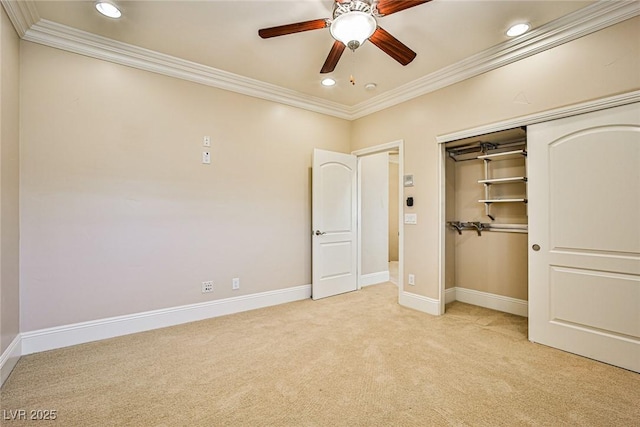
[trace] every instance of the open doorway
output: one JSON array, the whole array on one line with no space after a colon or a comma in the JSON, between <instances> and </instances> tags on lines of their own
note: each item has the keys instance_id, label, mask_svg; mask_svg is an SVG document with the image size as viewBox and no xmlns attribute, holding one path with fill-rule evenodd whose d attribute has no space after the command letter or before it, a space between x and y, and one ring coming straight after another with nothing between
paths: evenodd
<instances>
[{"instance_id":1,"label":"open doorway","mask_svg":"<svg viewBox=\"0 0 640 427\"><path fill-rule=\"evenodd\" d=\"M451 141L443 144L445 195L444 218L445 222L444 245L444 293L446 304L456 301L527 317L528 274L527 143L526 129L519 127L497 132Z\"/></svg>"},{"instance_id":2,"label":"open doorway","mask_svg":"<svg viewBox=\"0 0 640 427\"><path fill-rule=\"evenodd\" d=\"M358 157L358 288L365 286L391 281L401 289L402 267L402 243L403 237L401 221L402 214L401 195L401 176L403 172L402 141L398 141L352 152Z\"/></svg>"},{"instance_id":3,"label":"open doorway","mask_svg":"<svg viewBox=\"0 0 640 427\"><path fill-rule=\"evenodd\" d=\"M397 151L388 153L388 164L389 168L388 191L389 206L388 223L388 253L389 281L398 286L399 245L399 226L400 222L399 213L401 207L400 188L399 155Z\"/></svg>"}]
</instances>

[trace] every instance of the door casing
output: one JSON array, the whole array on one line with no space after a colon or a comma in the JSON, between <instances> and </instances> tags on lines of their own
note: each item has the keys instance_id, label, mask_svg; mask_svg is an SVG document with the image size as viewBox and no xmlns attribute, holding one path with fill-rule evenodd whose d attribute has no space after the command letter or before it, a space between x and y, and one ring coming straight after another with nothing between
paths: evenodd
<instances>
[{"instance_id":1,"label":"door casing","mask_svg":"<svg viewBox=\"0 0 640 427\"><path fill-rule=\"evenodd\" d=\"M439 145L440 151L438 167L438 219L438 243L439 247L438 266L439 297L438 302L438 313L432 312L429 314L444 314L446 301L445 282L445 235L446 231L445 200L446 187L445 162L446 158L445 143L457 140L505 130L573 116L598 110L640 102L640 90L630 92L541 112L491 124L442 135L437 137L435 142Z\"/></svg>"}]
</instances>

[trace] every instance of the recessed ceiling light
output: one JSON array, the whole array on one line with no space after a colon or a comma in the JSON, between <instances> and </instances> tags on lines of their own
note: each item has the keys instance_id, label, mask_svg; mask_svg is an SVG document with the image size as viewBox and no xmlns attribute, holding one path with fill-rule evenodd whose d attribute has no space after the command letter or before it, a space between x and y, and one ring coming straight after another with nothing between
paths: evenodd
<instances>
[{"instance_id":1,"label":"recessed ceiling light","mask_svg":"<svg viewBox=\"0 0 640 427\"><path fill-rule=\"evenodd\" d=\"M512 26L506 31L507 36L511 37L515 37L521 35L525 33L530 29L530 25L526 23L520 23Z\"/></svg>"},{"instance_id":2,"label":"recessed ceiling light","mask_svg":"<svg viewBox=\"0 0 640 427\"><path fill-rule=\"evenodd\" d=\"M369 91L372 91L376 89L377 88L377 84L372 82L364 85L364 88Z\"/></svg>"},{"instance_id":3,"label":"recessed ceiling light","mask_svg":"<svg viewBox=\"0 0 640 427\"><path fill-rule=\"evenodd\" d=\"M108 1L100 0L95 3L95 6L98 11L105 16L112 18L117 18L121 17L121 12L116 5Z\"/></svg>"},{"instance_id":4,"label":"recessed ceiling light","mask_svg":"<svg viewBox=\"0 0 640 427\"><path fill-rule=\"evenodd\" d=\"M321 81L321 83L322 85L328 87L333 86L337 83L336 82L333 78L326 78Z\"/></svg>"}]
</instances>

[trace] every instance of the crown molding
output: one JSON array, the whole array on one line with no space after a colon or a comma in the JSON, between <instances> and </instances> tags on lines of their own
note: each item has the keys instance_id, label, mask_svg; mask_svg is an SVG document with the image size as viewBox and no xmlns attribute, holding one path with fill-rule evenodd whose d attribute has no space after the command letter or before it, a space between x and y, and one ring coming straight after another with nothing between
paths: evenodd
<instances>
[{"instance_id":1,"label":"crown molding","mask_svg":"<svg viewBox=\"0 0 640 427\"><path fill-rule=\"evenodd\" d=\"M636 16L640 15L640 1L610 1L604 0L557 19L532 31L521 37L505 42L430 74L401 86L355 106L351 110L351 119L357 119L470 78L517 61L579 38Z\"/></svg>"},{"instance_id":2,"label":"crown molding","mask_svg":"<svg viewBox=\"0 0 640 427\"><path fill-rule=\"evenodd\" d=\"M100 36L47 20L41 19L28 30L23 37L24 40L119 64L226 90L346 119L350 119L350 115L346 107L340 104L267 83L168 55Z\"/></svg>"},{"instance_id":3,"label":"crown molding","mask_svg":"<svg viewBox=\"0 0 640 427\"><path fill-rule=\"evenodd\" d=\"M40 18L34 1L30 0L0 0L0 2L4 8L9 18L18 34L21 38L25 35L26 31L40 20Z\"/></svg>"},{"instance_id":4,"label":"crown molding","mask_svg":"<svg viewBox=\"0 0 640 427\"><path fill-rule=\"evenodd\" d=\"M39 18L34 1L0 0L16 29L24 40L115 63L230 91L348 120L354 120L517 61L592 33L636 16L640 15L640 2L603 0L537 28L523 36L505 42L451 65L356 105L349 106L315 97L285 88L136 46L117 41Z\"/></svg>"}]
</instances>

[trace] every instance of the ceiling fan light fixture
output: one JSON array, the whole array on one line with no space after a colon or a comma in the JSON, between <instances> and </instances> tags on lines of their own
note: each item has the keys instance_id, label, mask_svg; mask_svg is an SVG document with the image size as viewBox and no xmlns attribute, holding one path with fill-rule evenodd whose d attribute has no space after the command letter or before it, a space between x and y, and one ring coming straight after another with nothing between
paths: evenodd
<instances>
[{"instance_id":1,"label":"ceiling fan light fixture","mask_svg":"<svg viewBox=\"0 0 640 427\"><path fill-rule=\"evenodd\" d=\"M510 37L515 37L521 35L525 33L530 29L530 25L527 23L519 23L514 25L513 25L507 30L506 35Z\"/></svg>"},{"instance_id":2,"label":"ceiling fan light fixture","mask_svg":"<svg viewBox=\"0 0 640 427\"><path fill-rule=\"evenodd\" d=\"M96 10L103 15L112 18L120 18L122 14L116 5L112 2L103 0L100 0L95 3Z\"/></svg>"},{"instance_id":3,"label":"ceiling fan light fixture","mask_svg":"<svg viewBox=\"0 0 640 427\"><path fill-rule=\"evenodd\" d=\"M339 15L335 18L331 24L330 28L330 32L333 38L341 42L352 50L355 50L375 32L377 25L375 18L369 13L357 11L353 11Z\"/></svg>"}]
</instances>

